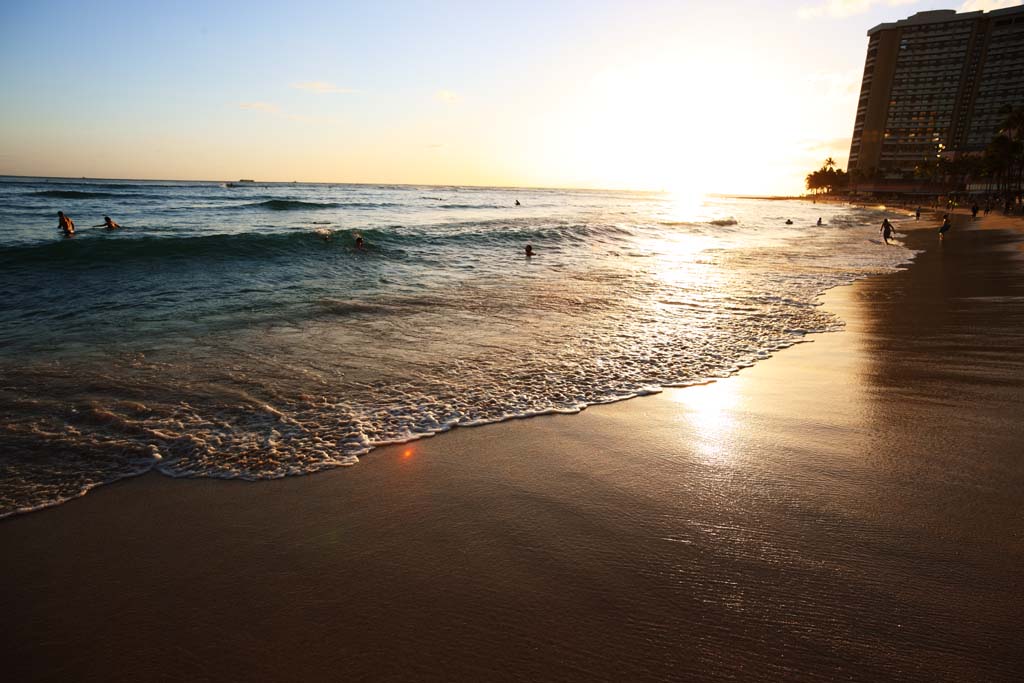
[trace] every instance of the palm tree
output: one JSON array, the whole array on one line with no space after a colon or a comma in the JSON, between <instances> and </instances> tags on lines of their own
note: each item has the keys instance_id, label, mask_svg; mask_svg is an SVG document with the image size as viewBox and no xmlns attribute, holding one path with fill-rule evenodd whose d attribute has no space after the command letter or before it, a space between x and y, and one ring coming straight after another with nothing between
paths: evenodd
<instances>
[{"instance_id":1,"label":"palm tree","mask_svg":"<svg viewBox=\"0 0 1024 683\"><path fill-rule=\"evenodd\" d=\"M1004 175L1006 192L1009 193L1015 190L1019 196L1024 188L1024 106L1005 105L999 112L1005 116L990 147L993 159Z\"/></svg>"},{"instance_id":2,"label":"palm tree","mask_svg":"<svg viewBox=\"0 0 1024 683\"><path fill-rule=\"evenodd\" d=\"M1005 135L1013 141L1021 140L1024 135L1024 106L1014 107L1011 105L1006 105L999 111L1005 117L999 128L998 133Z\"/></svg>"},{"instance_id":3,"label":"palm tree","mask_svg":"<svg viewBox=\"0 0 1024 683\"><path fill-rule=\"evenodd\" d=\"M1013 134L1015 152L1018 167L1017 172L1017 192L1019 196L1024 188L1024 106L1019 106L1014 108L1008 113L1006 121L1004 123L1004 128Z\"/></svg>"},{"instance_id":4,"label":"palm tree","mask_svg":"<svg viewBox=\"0 0 1024 683\"><path fill-rule=\"evenodd\" d=\"M989 144L985 152L985 158L991 172L995 177L997 186L1000 192L1009 190L1009 176L1012 160L1013 143L1007 135L997 135Z\"/></svg>"},{"instance_id":5,"label":"palm tree","mask_svg":"<svg viewBox=\"0 0 1024 683\"><path fill-rule=\"evenodd\" d=\"M816 194L821 188L820 171L813 171L815 172L808 173L806 177L806 188Z\"/></svg>"},{"instance_id":6,"label":"palm tree","mask_svg":"<svg viewBox=\"0 0 1024 683\"><path fill-rule=\"evenodd\" d=\"M829 157L825 160L823 168L830 169L834 168L836 165L836 163L832 157Z\"/></svg>"}]
</instances>

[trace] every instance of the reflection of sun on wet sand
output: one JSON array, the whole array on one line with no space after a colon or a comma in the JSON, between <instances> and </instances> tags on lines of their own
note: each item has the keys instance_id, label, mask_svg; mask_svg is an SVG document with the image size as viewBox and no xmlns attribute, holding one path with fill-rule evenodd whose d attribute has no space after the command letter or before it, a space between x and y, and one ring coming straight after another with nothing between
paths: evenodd
<instances>
[{"instance_id":1,"label":"reflection of sun on wet sand","mask_svg":"<svg viewBox=\"0 0 1024 683\"><path fill-rule=\"evenodd\" d=\"M8 677L150 678L171 670L179 678L549 680L1012 680L1024 665L1020 571L1024 558L1022 422L1024 387L1024 272L1014 248L1022 243L999 215L967 224L960 214L941 246L932 221L896 225L909 247L925 250L910 269L830 291L824 301L848 323L843 332L821 335L723 381L561 416L502 423L374 452L353 470L255 484L149 476L102 488L79 501L0 523L5 617L20 633L7 641Z\"/></svg>"}]
</instances>

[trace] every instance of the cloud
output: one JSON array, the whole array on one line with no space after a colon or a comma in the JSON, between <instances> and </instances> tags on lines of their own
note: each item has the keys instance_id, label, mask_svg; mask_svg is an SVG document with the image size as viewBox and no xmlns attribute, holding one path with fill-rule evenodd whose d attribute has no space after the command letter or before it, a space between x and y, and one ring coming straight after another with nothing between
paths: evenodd
<instances>
[{"instance_id":1,"label":"cloud","mask_svg":"<svg viewBox=\"0 0 1024 683\"><path fill-rule=\"evenodd\" d=\"M434 99L446 103L453 103L459 100L459 96L451 90L439 90L434 93Z\"/></svg>"},{"instance_id":2,"label":"cloud","mask_svg":"<svg viewBox=\"0 0 1024 683\"><path fill-rule=\"evenodd\" d=\"M276 104L261 102L245 102L237 104L239 108L245 110L256 111L268 114L273 118L286 120L306 124L329 126L339 125L341 121L332 117L316 116L312 116L288 113L282 110Z\"/></svg>"},{"instance_id":3,"label":"cloud","mask_svg":"<svg viewBox=\"0 0 1024 683\"><path fill-rule=\"evenodd\" d=\"M341 124L340 120L332 117L316 116L311 116L296 114L290 114L285 116L287 120L306 124L330 126Z\"/></svg>"},{"instance_id":4,"label":"cloud","mask_svg":"<svg viewBox=\"0 0 1024 683\"><path fill-rule=\"evenodd\" d=\"M982 10L987 11L1022 5L1021 0L966 0L960 8L959 12L966 12Z\"/></svg>"},{"instance_id":5,"label":"cloud","mask_svg":"<svg viewBox=\"0 0 1024 683\"><path fill-rule=\"evenodd\" d=\"M326 82L320 81L310 81L308 82L294 83L290 85L291 88L313 92L319 94L348 94L356 92L354 89L346 88L342 88Z\"/></svg>"},{"instance_id":6,"label":"cloud","mask_svg":"<svg viewBox=\"0 0 1024 683\"><path fill-rule=\"evenodd\" d=\"M806 82L818 93L825 97L834 98L840 98L858 94L862 83L862 69L859 68L842 72L826 72L812 73L805 76Z\"/></svg>"},{"instance_id":7,"label":"cloud","mask_svg":"<svg viewBox=\"0 0 1024 683\"><path fill-rule=\"evenodd\" d=\"M834 156L838 153L844 155L849 151L852 138L848 135L843 137L839 137L827 140L807 140L800 144L804 153L815 155L830 155Z\"/></svg>"},{"instance_id":8,"label":"cloud","mask_svg":"<svg viewBox=\"0 0 1024 683\"><path fill-rule=\"evenodd\" d=\"M873 6L884 3L889 6L897 6L917 3L920 0L825 0L822 4L803 6L797 10L797 16L802 19L810 19L825 16L836 18L842 18L865 13Z\"/></svg>"},{"instance_id":9,"label":"cloud","mask_svg":"<svg viewBox=\"0 0 1024 683\"><path fill-rule=\"evenodd\" d=\"M802 6L797 11L797 16L802 19L811 19L823 17L842 18L865 13L873 7L882 4L893 7L918 3L920 0L825 0L819 4ZM987 11L1021 5L1023 0L965 0L958 11L965 12L983 10Z\"/></svg>"},{"instance_id":10,"label":"cloud","mask_svg":"<svg viewBox=\"0 0 1024 683\"><path fill-rule=\"evenodd\" d=\"M240 109L247 110L259 111L267 113L276 114L280 112L279 108L276 104L261 102L243 102L238 105Z\"/></svg>"}]
</instances>

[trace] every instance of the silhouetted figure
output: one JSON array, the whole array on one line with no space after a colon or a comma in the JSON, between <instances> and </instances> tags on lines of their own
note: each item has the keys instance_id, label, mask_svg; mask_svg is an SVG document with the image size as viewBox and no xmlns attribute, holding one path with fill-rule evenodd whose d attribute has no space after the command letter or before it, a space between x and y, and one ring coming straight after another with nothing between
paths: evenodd
<instances>
[{"instance_id":1,"label":"silhouetted figure","mask_svg":"<svg viewBox=\"0 0 1024 683\"><path fill-rule=\"evenodd\" d=\"M817 226L821 226L823 225L822 218L820 217L818 217L817 222Z\"/></svg>"},{"instance_id":2,"label":"silhouetted figure","mask_svg":"<svg viewBox=\"0 0 1024 683\"><path fill-rule=\"evenodd\" d=\"M517 206L521 206L519 199L515 200L515 205Z\"/></svg>"},{"instance_id":3,"label":"silhouetted figure","mask_svg":"<svg viewBox=\"0 0 1024 683\"><path fill-rule=\"evenodd\" d=\"M58 211L57 214L59 218L59 228L62 230L65 237L72 237L75 233L75 228L73 220L68 216L65 215L62 211Z\"/></svg>"},{"instance_id":4,"label":"silhouetted figure","mask_svg":"<svg viewBox=\"0 0 1024 683\"><path fill-rule=\"evenodd\" d=\"M97 225L91 227L103 227L108 230L112 230L120 228L121 226L112 220L109 216L104 216L104 223Z\"/></svg>"},{"instance_id":5,"label":"silhouetted figure","mask_svg":"<svg viewBox=\"0 0 1024 683\"><path fill-rule=\"evenodd\" d=\"M951 227L951 223L948 214L944 214L943 218L943 222L938 231L940 240L944 240L944 234L949 231Z\"/></svg>"},{"instance_id":6,"label":"silhouetted figure","mask_svg":"<svg viewBox=\"0 0 1024 683\"><path fill-rule=\"evenodd\" d=\"M528 258L534 257L535 253L531 244L527 244L525 247L525 256Z\"/></svg>"},{"instance_id":7,"label":"silhouetted figure","mask_svg":"<svg viewBox=\"0 0 1024 683\"><path fill-rule=\"evenodd\" d=\"M980 208L978 204L974 203L971 208L972 218L976 220Z\"/></svg>"},{"instance_id":8,"label":"silhouetted figure","mask_svg":"<svg viewBox=\"0 0 1024 683\"><path fill-rule=\"evenodd\" d=\"M363 237L361 235L357 235L355 239L355 249L359 251L365 250L365 245Z\"/></svg>"},{"instance_id":9,"label":"silhouetted figure","mask_svg":"<svg viewBox=\"0 0 1024 683\"><path fill-rule=\"evenodd\" d=\"M790 219L787 219L785 222L786 225L792 225L793 223L794 222Z\"/></svg>"},{"instance_id":10,"label":"silhouetted figure","mask_svg":"<svg viewBox=\"0 0 1024 683\"><path fill-rule=\"evenodd\" d=\"M915 220L919 220L921 215L921 208L922 207L918 206L915 212Z\"/></svg>"},{"instance_id":11,"label":"silhouetted figure","mask_svg":"<svg viewBox=\"0 0 1024 683\"><path fill-rule=\"evenodd\" d=\"M888 218L884 218L880 230L884 241L888 246L889 242L890 237L891 238L894 231L893 227Z\"/></svg>"}]
</instances>

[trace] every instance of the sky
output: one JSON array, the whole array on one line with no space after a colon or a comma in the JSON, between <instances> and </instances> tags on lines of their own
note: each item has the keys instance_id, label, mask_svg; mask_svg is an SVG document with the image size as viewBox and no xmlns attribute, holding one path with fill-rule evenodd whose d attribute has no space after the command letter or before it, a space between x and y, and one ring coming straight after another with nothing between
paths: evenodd
<instances>
[{"instance_id":1,"label":"sky","mask_svg":"<svg viewBox=\"0 0 1024 683\"><path fill-rule=\"evenodd\" d=\"M1021 4L1019 0L955 0L950 3L907 0L660 1L362 2L295 0L291 2L68 2L2 0L0 14L0 174L114 178L347 182L601 188L758 194L802 193L804 176L830 155L845 168L869 27L928 9L988 9Z\"/></svg>"}]
</instances>

